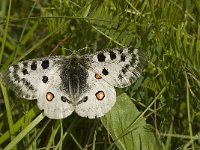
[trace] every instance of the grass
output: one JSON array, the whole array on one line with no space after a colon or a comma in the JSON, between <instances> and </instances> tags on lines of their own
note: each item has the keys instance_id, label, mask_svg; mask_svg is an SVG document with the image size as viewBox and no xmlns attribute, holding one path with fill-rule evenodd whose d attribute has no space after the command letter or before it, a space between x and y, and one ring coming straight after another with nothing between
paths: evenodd
<instances>
[{"instance_id":1,"label":"grass","mask_svg":"<svg viewBox=\"0 0 200 150\"><path fill-rule=\"evenodd\" d=\"M24 60L46 56L50 54L52 50L66 35L71 37L52 55L69 55L71 51L66 51L63 47L75 51L81 55L99 50L122 46L139 48L147 52L148 56L148 64L142 76L138 79L136 83L125 89L117 89L117 102L111 111L102 118L92 120L80 117L74 114L62 120L51 120L44 116L37 106L36 101L28 101L20 98L7 88L1 83L2 92L0 102L0 149L132 149L200 149L200 99L200 56L200 28L199 24L200 0L193 1L189 0L177 1L157 1L153 0L145 1L125 1L121 0L117 1L108 0L102 1L67 1L61 0L43 1L12 1L2 0L0 3L0 33L1 51L0 53L1 71L5 70L11 64ZM91 47L86 49L83 47Z\"/></svg>"}]
</instances>

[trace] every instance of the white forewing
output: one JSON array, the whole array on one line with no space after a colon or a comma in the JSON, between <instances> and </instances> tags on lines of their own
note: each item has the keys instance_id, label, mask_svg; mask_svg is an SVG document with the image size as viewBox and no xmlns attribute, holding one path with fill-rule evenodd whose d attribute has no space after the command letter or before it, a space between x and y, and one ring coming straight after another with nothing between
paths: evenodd
<instances>
[{"instance_id":1,"label":"white forewing","mask_svg":"<svg viewBox=\"0 0 200 150\"><path fill-rule=\"evenodd\" d=\"M61 100L61 96L65 96L68 100L69 96L69 93L67 93L61 88L60 87L62 84L60 77L59 77L61 61L65 58L60 56L58 57L46 57L38 59L32 59L27 61L19 62L18 64L10 66L7 71L3 73L5 83L19 96L28 99L32 100L33 99L37 99L38 107L42 110L44 110L45 115L49 117L49 118L56 119L64 118L71 114L74 110L73 106L70 104ZM48 101L46 97L48 92L52 93L54 97L51 101Z\"/></svg>"},{"instance_id":2,"label":"white forewing","mask_svg":"<svg viewBox=\"0 0 200 150\"><path fill-rule=\"evenodd\" d=\"M90 65L92 70L96 73L101 75L104 80L110 84L115 87L119 87L121 88L126 87L130 85L135 82L138 77L140 76L142 69L143 69L146 62L146 56L142 52L137 49L121 48L116 48L106 52L98 52L95 54L86 55L85 57L91 61Z\"/></svg>"}]
</instances>

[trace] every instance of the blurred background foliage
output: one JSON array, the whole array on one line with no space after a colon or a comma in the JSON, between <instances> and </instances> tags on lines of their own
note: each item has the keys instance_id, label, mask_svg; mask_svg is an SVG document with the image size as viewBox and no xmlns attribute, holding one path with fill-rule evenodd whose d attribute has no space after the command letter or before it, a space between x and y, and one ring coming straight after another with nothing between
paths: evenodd
<instances>
[{"instance_id":1,"label":"blurred background foliage","mask_svg":"<svg viewBox=\"0 0 200 150\"><path fill-rule=\"evenodd\" d=\"M74 114L63 120L52 120L42 117L36 105L36 101L27 101L16 97L11 91L7 91L3 86L0 101L0 150L9 145L15 149L87 149L133 149L131 142L137 145L134 149L200 149L200 75L200 16L200 0L159 0L149 0L145 1L137 0L81 0L46 0L42 1L36 0L29 0L25 1L19 0L0 0L0 33L1 51L0 55L1 71L7 68L11 64L23 60L45 56L47 57L60 41L66 36L71 37L61 45L52 55L68 55L72 52L63 48L71 49L80 55L95 51L117 47L134 47L146 51L148 56L148 64L143 74L136 83L125 89L117 89L119 103L116 106L116 108L103 118L91 120L79 117ZM118 124L112 115L116 117L122 114L126 115L129 114L134 119L127 121L132 124L133 120L139 116L142 122L139 126L151 126L152 130L149 135L142 129L137 130L135 124L130 131L132 134L132 139L122 136L126 140L117 139L119 133ZM115 115L115 109L121 109L125 111L120 114ZM140 142L134 143L134 134ZM152 142L149 147L145 147L147 141ZM134 104L131 110L129 103L131 100ZM147 137L142 139L140 132ZM123 105L122 98L127 105ZM29 131L24 131L28 127ZM23 136L19 137L20 132ZM39 119L33 121L34 118ZM32 123L32 127L28 126Z\"/></svg>"}]
</instances>

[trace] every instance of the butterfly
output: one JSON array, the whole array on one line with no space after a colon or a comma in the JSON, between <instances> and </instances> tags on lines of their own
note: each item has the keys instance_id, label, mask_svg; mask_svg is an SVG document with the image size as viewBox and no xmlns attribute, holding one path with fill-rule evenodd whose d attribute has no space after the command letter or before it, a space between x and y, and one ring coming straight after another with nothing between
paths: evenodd
<instances>
[{"instance_id":1,"label":"butterfly","mask_svg":"<svg viewBox=\"0 0 200 150\"><path fill-rule=\"evenodd\" d=\"M44 113L48 118L57 119L65 118L75 111L79 116L91 118L101 117L107 113L112 108L116 101L116 94L115 87L123 88L129 86L136 81L136 80L140 75L147 61L146 54L141 50L130 48L114 48L107 51L99 51L93 54L88 54L81 56L73 53L69 56L54 56L32 59L20 62L11 66L1 74L2 78L6 85L20 97L31 100L37 99L37 104L40 109L44 111Z\"/></svg>"}]
</instances>

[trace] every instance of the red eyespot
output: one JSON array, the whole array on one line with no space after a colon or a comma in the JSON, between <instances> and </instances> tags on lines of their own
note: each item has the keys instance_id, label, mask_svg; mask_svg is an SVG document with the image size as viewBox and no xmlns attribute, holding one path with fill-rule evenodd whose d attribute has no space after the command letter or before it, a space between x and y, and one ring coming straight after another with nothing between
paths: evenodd
<instances>
[{"instance_id":1,"label":"red eyespot","mask_svg":"<svg viewBox=\"0 0 200 150\"><path fill-rule=\"evenodd\" d=\"M49 101L49 102L53 100L54 98L54 94L50 92L47 92L46 97L47 101Z\"/></svg>"},{"instance_id":2,"label":"red eyespot","mask_svg":"<svg viewBox=\"0 0 200 150\"><path fill-rule=\"evenodd\" d=\"M99 100L100 101L104 99L105 95L103 91L98 91L95 95L98 101Z\"/></svg>"},{"instance_id":3,"label":"red eyespot","mask_svg":"<svg viewBox=\"0 0 200 150\"><path fill-rule=\"evenodd\" d=\"M102 78L101 75L97 74L95 74L95 78L97 79L101 79Z\"/></svg>"}]
</instances>

